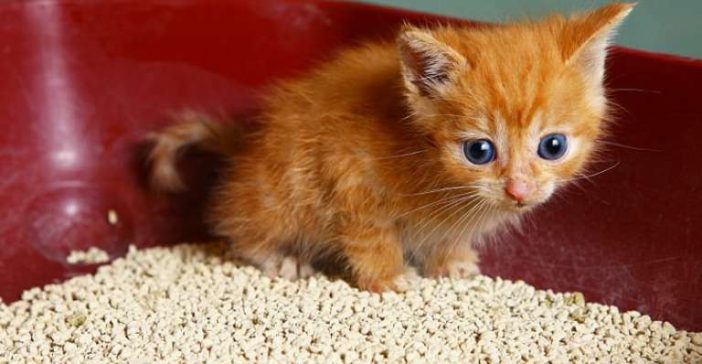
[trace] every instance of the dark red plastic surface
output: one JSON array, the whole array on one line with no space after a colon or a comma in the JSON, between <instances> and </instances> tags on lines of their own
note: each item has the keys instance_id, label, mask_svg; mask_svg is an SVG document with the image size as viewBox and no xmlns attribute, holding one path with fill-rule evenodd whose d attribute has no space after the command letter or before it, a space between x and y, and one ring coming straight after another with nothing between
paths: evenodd
<instances>
[{"instance_id":1,"label":"dark red plastic surface","mask_svg":"<svg viewBox=\"0 0 702 364\"><path fill-rule=\"evenodd\" d=\"M185 107L236 115L254 110L256 93L273 78L295 75L328 56L333 49L359 39L387 37L405 18L415 22L434 21L431 17L355 4L284 0L210 1L203 0L47 1L3 2L0 6L0 264L0 295L8 302L18 298L22 289L62 280L95 268L64 264L68 251L98 245L115 257L125 254L128 244L147 246L203 238L205 231L199 219L203 188L175 198L154 197L144 189L141 139L146 132L165 126L168 113ZM610 89L621 110L606 159L593 170L617 166L572 188L533 215L523 235L514 235L484 250L483 270L488 274L527 281L541 288L582 291L588 299L646 312L689 330L702 330L702 103L701 98L702 66L700 62L617 49L610 62ZM213 165L198 163L194 167L208 177ZM107 223L110 209L119 216L116 224Z\"/></svg>"}]
</instances>

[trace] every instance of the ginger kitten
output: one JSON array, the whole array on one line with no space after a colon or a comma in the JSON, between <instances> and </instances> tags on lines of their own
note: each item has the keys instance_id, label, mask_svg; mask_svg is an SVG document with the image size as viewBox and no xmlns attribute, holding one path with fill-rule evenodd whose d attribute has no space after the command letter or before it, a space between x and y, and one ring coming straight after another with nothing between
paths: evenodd
<instances>
[{"instance_id":1,"label":"ginger kitten","mask_svg":"<svg viewBox=\"0 0 702 364\"><path fill-rule=\"evenodd\" d=\"M471 246L546 200L565 182L582 171L602 133L608 107L603 85L607 43L616 27L632 9L633 4L614 4L568 18L553 15L541 21L472 28L448 26L426 29L404 26L394 43L372 43L346 50L300 79L278 83L266 96L260 116L262 127L253 133L233 132L234 128L192 116L154 136L155 146L151 153L153 183L159 188L175 190L182 186L175 168L176 153L186 145L198 144L226 155L232 165L211 202L210 221L213 232L232 241L234 252L272 276L281 275L290 278L312 274L312 262L340 263L359 288L374 291L403 290L402 274L407 264L417 265L424 275L460 277L477 273L478 257Z\"/></svg>"}]
</instances>

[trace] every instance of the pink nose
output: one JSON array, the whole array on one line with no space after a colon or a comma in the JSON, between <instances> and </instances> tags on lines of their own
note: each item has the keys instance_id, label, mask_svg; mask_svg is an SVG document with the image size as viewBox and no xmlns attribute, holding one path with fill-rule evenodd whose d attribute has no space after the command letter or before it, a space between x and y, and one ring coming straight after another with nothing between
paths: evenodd
<instances>
[{"instance_id":1,"label":"pink nose","mask_svg":"<svg viewBox=\"0 0 702 364\"><path fill-rule=\"evenodd\" d=\"M505 192L513 199L518 202L523 202L526 198L529 193L530 189L527 183L522 180L516 179L509 179L506 184L505 188Z\"/></svg>"}]
</instances>

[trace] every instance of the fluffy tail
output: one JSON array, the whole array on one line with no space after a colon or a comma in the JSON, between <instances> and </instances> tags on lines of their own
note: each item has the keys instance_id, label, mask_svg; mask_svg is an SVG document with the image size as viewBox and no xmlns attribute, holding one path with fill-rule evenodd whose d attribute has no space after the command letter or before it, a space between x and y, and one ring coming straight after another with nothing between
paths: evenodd
<instances>
[{"instance_id":1,"label":"fluffy tail","mask_svg":"<svg viewBox=\"0 0 702 364\"><path fill-rule=\"evenodd\" d=\"M176 168L178 156L186 147L198 145L201 149L223 155L227 155L234 150L240 139L239 128L232 124L228 125L214 121L207 116L193 112L188 112L179 116L176 123L159 132L150 134L147 138L154 143L148 157L150 164L150 183L153 188L160 191L175 192L184 190L185 186Z\"/></svg>"}]
</instances>

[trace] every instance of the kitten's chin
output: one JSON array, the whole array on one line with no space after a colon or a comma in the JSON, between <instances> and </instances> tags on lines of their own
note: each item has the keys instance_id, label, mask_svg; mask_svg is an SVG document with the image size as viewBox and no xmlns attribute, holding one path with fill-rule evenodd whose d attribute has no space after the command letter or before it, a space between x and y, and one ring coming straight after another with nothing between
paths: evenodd
<instances>
[{"instance_id":1,"label":"kitten's chin","mask_svg":"<svg viewBox=\"0 0 702 364\"><path fill-rule=\"evenodd\" d=\"M517 202L510 200L508 201L503 201L500 205L504 212L512 214L519 214L527 212L532 210L541 203L535 202Z\"/></svg>"}]
</instances>

